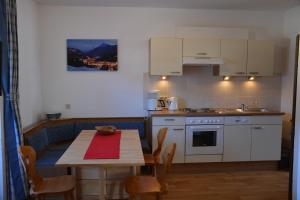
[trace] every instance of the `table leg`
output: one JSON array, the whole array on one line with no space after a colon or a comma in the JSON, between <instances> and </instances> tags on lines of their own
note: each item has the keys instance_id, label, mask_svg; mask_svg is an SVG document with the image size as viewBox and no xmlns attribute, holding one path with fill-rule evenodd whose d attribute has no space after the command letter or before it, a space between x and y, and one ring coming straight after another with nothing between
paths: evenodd
<instances>
[{"instance_id":1,"label":"table leg","mask_svg":"<svg viewBox=\"0 0 300 200\"><path fill-rule=\"evenodd\" d=\"M76 186L74 192L75 200L79 200L80 199L81 191L81 187L80 182L78 176L79 175L78 172L79 169L75 167L72 167L71 169L71 173L73 177L74 175L75 181Z\"/></svg>"},{"instance_id":2,"label":"table leg","mask_svg":"<svg viewBox=\"0 0 300 200\"><path fill-rule=\"evenodd\" d=\"M106 186L107 182L106 184L107 174L107 169L105 168L100 168L99 172L100 172L99 184L100 186L99 200L105 200L107 195L107 187L106 189L107 185Z\"/></svg>"}]
</instances>

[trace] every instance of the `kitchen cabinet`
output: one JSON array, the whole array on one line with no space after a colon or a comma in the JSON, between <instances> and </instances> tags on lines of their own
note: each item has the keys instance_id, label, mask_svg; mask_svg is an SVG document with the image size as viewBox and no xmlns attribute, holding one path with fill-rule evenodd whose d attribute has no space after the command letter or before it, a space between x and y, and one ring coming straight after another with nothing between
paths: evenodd
<instances>
[{"instance_id":1,"label":"kitchen cabinet","mask_svg":"<svg viewBox=\"0 0 300 200\"><path fill-rule=\"evenodd\" d=\"M225 76L246 76L247 71L246 66L247 68L247 40L236 40L230 39L232 40L227 39L229 40L221 40L221 57L224 61L224 65L220 65L220 74L218 75Z\"/></svg>"},{"instance_id":2,"label":"kitchen cabinet","mask_svg":"<svg viewBox=\"0 0 300 200\"><path fill-rule=\"evenodd\" d=\"M231 126L224 126L224 147L223 162L244 161L249 161L250 159L251 147L251 125L233 125Z\"/></svg>"},{"instance_id":3,"label":"kitchen cabinet","mask_svg":"<svg viewBox=\"0 0 300 200\"><path fill-rule=\"evenodd\" d=\"M173 75L177 76L182 75L182 39L174 38L151 38L150 41L150 75Z\"/></svg>"},{"instance_id":4,"label":"kitchen cabinet","mask_svg":"<svg viewBox=\"0 0 300 200\"><path fill-rule=\"evenodd\" d=\"M212 58L216 58L220 57L220 40L218 39L207 39L189 38L184 38L183 41L183 57L193 57Z\"/></svg>"},{"instance_id":5,"label":"kitchen cabinet","mask_svg":"<svg viewBox=\"0 0 300 200\"><path fill-rule=\"evenodd\" d=\"M247 75L252 76L273 76L274 72L274 46L272 41L252 40L248 40L248 46L247 71Z\"/></svg>"},{"instance_id":6,"label":"kitchen cabinet","mask_svg":"<svg viewBox=\"0 0 300 200\"><path fill-rule=\"evenodd\" d=\"M163 156L164 156L167 145L172 143L176 143L176 151L174 156L173 163L184 163L185 149L185 118L183 117L155 117L153 118L152 119L152 150L154 151L157 147L157 136L159 129L166 127L168 128L167 136L166 136L162 150L161 155L161 164L163 161Z\"/></svg>"},{"instance_id":7,"label":"kitchen cabinet","mask_svg":"<svg viewBox=\"0 0 300 200\"><path fill-rule=\"evenodd\" d=\"M251 157L251 161L257 161L276 160L280 160L281 154L281 146L282 126L280 125L252 125L251 129L252 135L252 140Z\"/></svg>"},{"instance_id":8,"label":"kitchen cabinet","mask_svg":"<svg viewBox=\"0 0 300 200\"><path fill-rule=\"evenodd\" d=\"M224 134L224 147L223 162L242 161L261 161L276 160L280 160L281 154L282 121L282 116L253 116L249 117L243 116L237 116L235 117L225 117Z\"/></svg>"}]
</instances>

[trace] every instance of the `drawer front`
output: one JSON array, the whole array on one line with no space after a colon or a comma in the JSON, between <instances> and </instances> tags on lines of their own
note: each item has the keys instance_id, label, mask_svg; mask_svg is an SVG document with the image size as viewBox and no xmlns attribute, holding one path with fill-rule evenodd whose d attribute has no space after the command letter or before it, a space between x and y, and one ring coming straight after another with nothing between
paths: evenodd
<instances>
[{"instance_id":1,"label":"drawer front","mask_svg":"<svg viewBox=\"0 0 300 200\"><path fill-rule=\"evenodd\" d=\"M269 125L267 124L271 125L273 124L276 125L281 125L282 123L282 116L252 116L251 119L251 123L254 124L264 124Z\"/></svg>"},{"instance_id":2,"label":"drawer front","mask_svg":"<svg viewBox=\"0 0 300 200\"><path fill-rule=\"evenodd\" d=\"M251 124L251 118L248 116L234 116L230 117L225 117L225 125L238 125L247 124Z\"/></svg>"},{"instance_id":3,"label":"drawer front","mask_svg":"<svg viewBox=\"0 0 300 200\"><path fill-rule=\"evenodd\" d=\"M152 125L170 126L174 125L178 126L179 124L179 126L183 125L184 127L185 123L185 117L153 117L152 120Z\"/></svg>"}]
</instances>

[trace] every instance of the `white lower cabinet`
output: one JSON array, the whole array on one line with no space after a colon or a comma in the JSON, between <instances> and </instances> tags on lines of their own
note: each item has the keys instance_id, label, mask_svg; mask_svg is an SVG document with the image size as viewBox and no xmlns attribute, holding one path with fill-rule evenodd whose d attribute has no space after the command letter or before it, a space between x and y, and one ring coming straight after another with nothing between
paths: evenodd
<instances>
[{"instance_id":1,"label":"white lower cabinet","mask_svg":"<svg viewBox=\"0 0 300 200\"><path fill-rule=\"evenodd\" d=\"M250 159L251 147L251 125L236 125L232 126L224 126L224 149L223 160L224 162L245 161L249 161Z\"/></svg>"},{"instance_id":2,"label":"white lower cabinet","mask_svg":"<svg viewBox=\"0 0 300 200\"><path fill-rule=\"evenodd\" d=\"M280 160L281 156L281 145L282 129L282 125L252 125L251 132L252 130L252 142L251 155L251 159L252 161L275 160Z\"/></svg>"},{"instance_id":3,"label":"white lower cabinet","mask_svg":"<svg viewBox=\"0 0 300 200\"><path fill-rule=\"evenodd\" d=\"M223 160L224 162L245 161L262 161L281 160L281 149L282 127L282 116L260 116L244 117L238 116L240 117L225 117L224 136L224 149Z\"/></svg>"},{"instance_id":4,"label":"white lower cabinet","mask_svg":"<svg viewBox=\"0 0 300 200\"><path fill-rule=\"evenodd\" d=\"M163 156L165 155L165 151L168 144L175 143L176 143L176 151L174 156L173 163L184 163L185 149L185 126L183 125L178 125L180 126L173 125L175 126L152 126L152 150L154 151L157 147L157 136L159 129L166 127L168 128L168 130L166 138L164 142L163 148L161 154L161 163L163 160Z\"/></svg>"}]
</instances>

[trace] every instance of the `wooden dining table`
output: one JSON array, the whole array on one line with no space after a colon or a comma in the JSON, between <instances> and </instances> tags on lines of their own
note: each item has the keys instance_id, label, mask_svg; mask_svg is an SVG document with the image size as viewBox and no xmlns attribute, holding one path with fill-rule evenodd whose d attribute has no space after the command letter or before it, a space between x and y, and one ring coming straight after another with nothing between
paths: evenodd
<instances>
[{"instance_id":1,"label":"wooden dining table","mask_svg":"<svg viewBox=\"0 0 300 200\"><path fill-rule=\"evenodd\" d=\"M102 178L99 178L99 199L106 199L107 195L106 179L107 173L107 169L117 167L130 167L133 175L139 173L140 166L142 166L145 164L138 130L121 130L120 149L120 159L84 159L84 156L93 138L96 133L96 130L83 130L64 153L56 163L56 166L63 166L72 167L72 171L76 177L76 172L78 168L91 167L99 169L99 173ZM80 190L81 189L77 188L76 196L80 195Z\"/></svg>"}]
</instances>

